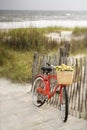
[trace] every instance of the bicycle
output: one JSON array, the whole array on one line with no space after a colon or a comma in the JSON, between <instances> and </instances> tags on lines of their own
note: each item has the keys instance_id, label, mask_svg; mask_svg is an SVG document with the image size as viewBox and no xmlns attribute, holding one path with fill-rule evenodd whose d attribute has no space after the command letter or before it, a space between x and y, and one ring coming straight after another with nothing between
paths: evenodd
<instances>
[{"instance_id":1,"label":"bicycle","mask_svg":"<svg viewBox=\"0 0 87 130\"><path fill-rule=\"evenodd\" d=\"M63 122L66 122L68 118L68 94L66 89L66 85L64 84L58 84L58 82L56 86L54 86L54 88L53 92L49 91L51 90L50 79L52 79L52 78L56 80L58 80L57 77L57 75L55 74L51 74L52 70L55 69L56 66L53 65L49 63L45 63L49 66L45 67L41 67L41 69L43 72L43 74L40 74L36 76L34 81L33 84L32 92L33 104L38 107L42 106L45 102L46 101L50 99L54 96L57 91L59 94L60 107L61 115Z\"/></svg>"}]
</instances>

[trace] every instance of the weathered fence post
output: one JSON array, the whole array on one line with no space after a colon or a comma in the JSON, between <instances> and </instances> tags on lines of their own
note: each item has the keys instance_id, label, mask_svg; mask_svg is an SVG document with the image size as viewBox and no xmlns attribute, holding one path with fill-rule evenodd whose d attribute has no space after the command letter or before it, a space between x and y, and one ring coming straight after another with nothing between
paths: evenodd
<instances>
[{"instance_id":1,"label":"weathered fence post","mask_svg":"<svg viewBox=\"0 0 87 130\"><path fill-rule=\"evenodd\" d=\"M33 85L34 76L37 74L38 68L39 57L38 52L35 52L33 57L33 61L32 72L32 83Z\"/></svg>"},{"instance_id":2,"label":"weathered fence post","mask_svg":"<svg viewBox=\"0 0 87 130\"><path fill-rule=\"evenodd\" d=\"M65 42L64 46L60 48L60 55L59 64L65 63L66 65L67 63L67 58L69 55L70 47L70 43L69 42Z\"/></svg>"},{"instance_id":3,"label":"weathered fence post","mask_svg":"<svg viewBox=\"0 0 87 130\"><path fill-rule=\"evenodd\" d=\"M85 85L84 94L84 108L85 106L84 113L84 118L87 119L87 58L85 58L85 75L84 80L85 82L84 87Z\"/></svg>"}]
</instances>

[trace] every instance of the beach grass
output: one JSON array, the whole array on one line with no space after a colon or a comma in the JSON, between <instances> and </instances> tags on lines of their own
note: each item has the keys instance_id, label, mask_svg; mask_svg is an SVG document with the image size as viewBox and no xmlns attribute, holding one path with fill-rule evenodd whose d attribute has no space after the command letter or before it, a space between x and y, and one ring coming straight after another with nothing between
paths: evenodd
<instances>
[{"instance_id":1,"label":"beach grass","mask_svg":"<svg viewBox=\"0 0 87 130\"><path fill-rule=\"evenodd\" d=\"M29 28L30 29L14 29L5 31L1 31L0 34L0 76L2 77L6 77L12 79L12 81L23 82L29 82L31 80L32 76L32 67L33 55L35 51L37 51L41 54L45 54L49 53L49 52L57 49L59 45L58 46L56 41L48 41L48 39L43 35L43 31L39 31L39 29L31 28L33 29Z\"/></svg>"},{"instance_id":2,"label":"beach grass","mask_svg":"<svg viewBox=\"0 0 87 130\"><path fill-rule=\"evenodd\" d=\"M14 29L3 32L0 32L0 42L2 42L4 46L5 45L7 47L11 48L15 50L26 50L30 51L28 50L33 50L41 52L41 51L43 52L47 47L49 51L51 49L53 48L53 45L55 49L57 45L57 42L55 41L49 41L48 38L47 39L44 35L45 31L42 31L45 29L41 30L43 29L32 28L28 28L30 29ZM55 46L54 45L55 44Z\"/></svg>"},{"instance_id":3,"label":"beach grass","mask_svg":"<svg viewBox=\"0 0 87 130\"><path fill-rule=\"evenodd\" d=\"M29 51L23 51L25 52L19 51L17 51L15 50L2 48L2 51L0 48L0 76L3 77L9 78L13 81L20 82L29 82L31 80L32 70L32 64L33 52L31 51L27 52Z\"/></svg>"},{"instance_id":4,"label":"beach grass","mask_svg":"<svg viewBox=\"0 0 87 130\"><path fill-rule=\"evenodd\" d=\"M14 29L10 30L0 31L0 76L12 79L12 81L21 82L30 82L32 78L32 65L34 52L38 50L39 54L47 54L49 53L54 55L55 52L62 46L64 42L62 41L59 45L56 41L52 40L49 41L47 37L45 37L45 34L52 32L58 32L58 33L63 30L71 31L71 29L56 27L50 27L46 28L32 28L18 29ZM72 39L71 44L71 53L74 54L83 53L87 53L87 29L82 29L74 28L76 29L72 29L74 36L80 35L81 33L86 35L85 36L84 39L80 40L78 40Z\"/></svg>"},{"instance_id":5,"label":"beach grass","mask_svg":"<svg viewBox=\"0 0 87 130\"><path fill-rule=\"evenodd\" d=\"M87 55L87 28L76 28L73 30L73 34L75 38L72 38L71 43L71 53L74 54L83 54Z\"/></svg>"},{"instance_id":6,"label":"beach grass","mask_svg":"<svg viewBox=\"0 0 87 130\"><path fill-rule=\"evenodd\" d=\"M75 27L73 30L73 35L76 36L87 34L87 28L81 28Z\"/></svg>"}]
</instances>

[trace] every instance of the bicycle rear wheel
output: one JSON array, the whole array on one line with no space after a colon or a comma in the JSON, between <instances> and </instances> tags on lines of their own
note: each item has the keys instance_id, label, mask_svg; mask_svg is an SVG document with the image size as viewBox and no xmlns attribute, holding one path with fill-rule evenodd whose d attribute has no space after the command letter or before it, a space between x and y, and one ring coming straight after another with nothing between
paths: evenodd
<instances>
[{"instance_id":1,"label":"bicycle rear wheel","mask_svg":"<svg viewBox=\"0 0 87 130\"><path fill-rule=\"evenodd\" d=\"M43 90L45 87L45 85L42 78L41 77L37 77L34 82L33 84L32 93L33 104L38 107L42 106L45 102L45 98L43 94L42 96L42 94L37 92L38 87L41 87Z\"/></svg>"},{"instance_id":2,"label":"bicycle rear wheel","mask_svg":"<svg viewBox=\"0 0 87 130\"><path fill-rule=\"evenodd\" d=\"M60 107L61 111L61 115L63 122L66 122L68 118L68 95L66 89L66 87L63 87L62 90L62 99Z\"/></svg>"}]
</instances>

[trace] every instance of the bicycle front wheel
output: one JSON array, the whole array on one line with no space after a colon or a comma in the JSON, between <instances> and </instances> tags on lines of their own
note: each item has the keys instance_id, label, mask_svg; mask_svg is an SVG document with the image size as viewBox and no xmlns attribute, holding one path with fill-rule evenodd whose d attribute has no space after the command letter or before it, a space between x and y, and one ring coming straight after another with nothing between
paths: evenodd
<instances>
[{"instance_id":1,"label":"bicycle front wheel","mask_svg":"<svg viewBox=\"0 0 87 130\"><path fill-rule=\"evenodd\" d=\"M42 96L42 93L38 93L37 91L38 87L42 87L40 88L45 89L45 85L43 81L43 78L39 77L37 77L34 82L33 84L32 93L33 104L38 107L42 106L45 102L45 98L43 94Z\"/></svg>"},{"instance_id":2,"label":"bicycle front wheel","mask_svg":"<svg viewBox=\"0 0 87 130\"><path fill-rule=\"evenodd\" d=\"M61 115L63 122L66 122L68 117L68 95L66 89L66 87L63 87L62 90L62 99L60 107L61 111Z\"/></svg>"}]
</instances>

